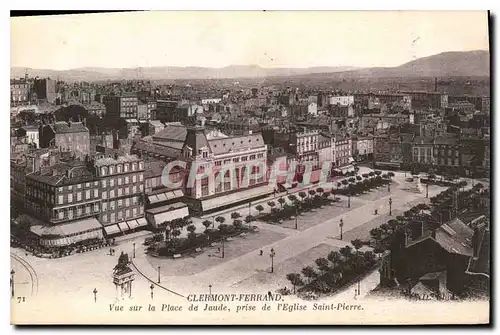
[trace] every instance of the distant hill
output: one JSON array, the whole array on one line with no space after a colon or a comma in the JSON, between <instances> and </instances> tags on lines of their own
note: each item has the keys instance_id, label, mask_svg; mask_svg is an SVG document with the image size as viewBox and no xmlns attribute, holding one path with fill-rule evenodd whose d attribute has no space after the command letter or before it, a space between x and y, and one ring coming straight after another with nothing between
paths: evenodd
<instances>
[{"instance_id":1,"label":"distant hill","mask_svg":"<svg viewBox=\"0 0 500 335\"><path fill-rule=\"evenodd\" d=\"M336 73L333 77L341 79L364 78L414 77L481 77L490 75L490 59L488 51L478 50L479 51L457 52L445 52L431 56L417 59L396 67L380 67L366 68L343 72ZM318 73L304 76L317 77ZM321 76L331 76L326 73Z\"/></svg>"},{"instance_id":2,"label":"distant hill","mask_svg":"<svg viewBox=\"0 0 500 335\"><path fill-rule=\"evenodd\" d=\"M318 77L326 76L334 78L353 78L421 77L453 77L490 76L489 52L482 50L463 52L445 52L431 56L417 59L396 67L375 67L371 68L337 67L285 68L264 68L257 65L234 65L221 68L189 67L163 67L131 68L121 69L88 67L62 71L35 69L27 69L30 76L48 77L68 81L123 80L141 79L152 80L187 79L212 79L235 78L255 78L291 76ZM11 68L11 77L23 77L26 69L22 68Z\"/></svg>"},{"instance_id":3,"label":"distant hill","mask_svg":"<svg viewBox=\"0 0 500 335\"><path fill-rule=\"evenodd\" d=\"M189 67L159 67L137 68L127 68L121 69L88 67L62 71L39 69L27 69L30 76L47 77L69 81L83 81L133 79L162 80L167 79L208 79L212 78L216 79L227 78L260 78L274 76L286 76L319 73L331 73L356 69L355 67L322 67L300 68L265 68L255 65L234 65L221 68ZM15 78L24 77L25 68L11 68L11 78Z\"/></svg>"}]
</instances>

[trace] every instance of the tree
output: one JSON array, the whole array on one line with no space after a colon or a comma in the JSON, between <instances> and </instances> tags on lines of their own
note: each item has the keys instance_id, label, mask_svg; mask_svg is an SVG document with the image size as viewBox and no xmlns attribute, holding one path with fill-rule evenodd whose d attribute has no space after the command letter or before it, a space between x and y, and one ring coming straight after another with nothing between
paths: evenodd
<instances>
[{"instance_id":1,"label":"tree","mask_svg":"<svg viewBox=\"0 0 500 335\"><path fill-rule=\"evenodd\" d=\"M373 173L375 173L375 175L380 176L382 173L382 171L377 170Z\"/></svg>"},{"instance_id":2,"label":"tree","mask_svg":"<svg viewBox=\"0 0 500 335\"><path fill-rule=\"evenodd\" d=\"M226 224L221 223L218 228L219 230L222 234L226 234L229 230L229 226Z\"/></svg>"},{"instance_id":3,"label":"tree","mask_svg":"<svg viewBox=\"0 0 500 335\"><path fill-rule=\"evenodd\" d=\"M317 274L311 266L307 266L303 268L301 272L302 272L303 275L309 279L309 283L310 282L317 277Z\"/></svg>"},{"instance_id":4,"label":"tree","mask_svg":"<svg viewBox=\"0 0 500 335\"><path fill-rule=\"evenodd\" d=\"M241 217L241 214L238 212L234 212L232 213L231 214L231 219L237 219Z\"/></svg>"},{"instance_id":5,"label":"tree","mask_svg":"<svg viewBox=\"0 0 500 335\"><path fill-rule=\"evenodd\" d=\"M341 255L339 252L335 251L332 251L328 254L327 259L332 263L333 267L334 267L339 264L339 263L341 260Z\"/></svg>"},{"instance_id":6,"label":"tree","mask_svg":"<svg viewBox=\"0 0 500 335\"><path fill-rule=\"evenodd\" d=\"M324 189L322 187L318 187L316 190L317 193L321 195L324 193Z\"/></svg>"},{"instance_id":7,"label":"tree","mask_svg":"<svg viewBox=\"0 0 500 335\"><path fill-rule=\"evenodd\" d=\"M293 194L292 194L288 196L288 199L293 202L296 202L297 201L297 197Z\"/></svg>"},{"instance_id":8,"label":"tree","mask_svg":"<svg viewBox=\"0 0 500 335\"><path fill-rule=\"evenodd\" d=\"M341 188L342 187L342 183L340 182L337 183L337 188Z\"/></svg>"},{"instance_id":9,"label":"tree","mask_svg":"<svg viewBox=\"0 0 500 335\"><path fill-rule=\"evenodd\" d=\"M217 222L221 225L222 223L223 225L226 220L225 217L222 216L218 216L215 220Z\"/></svg>"},{"instance_id":10,"label":"tree","mask_svg":"<svg viewBox=\"0 0 500 335\"><path fill-rule=\"evenodd\" d=\"M298 286L303 286L304 284L300 274L296 273L290 273L286 275L286 278L290 281L293 286L294 290L294 294L295 294L297 285Z\"/></svg>"},{"instance_id":11,"label":"tree","mask_svg":"<svg viewBox=\"0 0 500 335\"><path fill-rule=\"evenodd\" d=\"M363 247L363 242L359 239L355 239L351 241L351 243L357 251L362 247Z\"/></svg>"},{"instance_id":12,"label":"tree","mask_svg":"<svg viewBox=\"0 0 500 335\"><path fill-rule=\"evenodd\" d=\"M190 232L195 232L196 230L196 226L192 224L188 226L187 227L186 229Z\"/></svg>"},{"instance_id":13,"label":"tree","mask_svg":"<svg viewBox=\"0 0 500 335\"><path fill-rule=\"evenodd\" d=\"M181 232L180 229L176 228L174 229L173 229L171 233L175 240L180 234L181 236Z\"/></svg>"},{"instance_id":14,"label":"tree","mask_svg":"<svg viewBox=\"0 0 500 335\"><path fill-rule=\"evenodd\" d=\"M343 185L347 185L349 182L347 179L343 179L342 182Z\"/></svg>"},{"instance_id":15,"label":"tree","mask_svg":"<svg viewBox=\"0 0 500 335\"><path fill-rule=\"evenodd\" d=\"M321 271L324 273L328 272L330 270L329 265L329 263L327 259L325 258L319 258L315 260L315 262L319 269Z\"/></svg>"},{"instance_id":16,"label":"tree","mask_svg":"<svg viewBox=\"0 0 500 335\"><path fill-rule=\"evenodd\" d=\"M390 171L390 172L387 173L388 177L390 177L391 178L395 176L395 174L394 173Z\"/></svg>"},{"instance_id":17,"label":"tree","mask_svg":"<svg viewBox=\"0 0 500 335\"><path fill-rule=\"evenodd\" d=\"M286 202L284 198L280 198L277 200L281 207L282 209L283 207L283 206Z\"/></svg>"},{"instance_id":18,"label":"tree","mask_svg":"<svg viewBox=\"0 0 500 335\"><path fill-rule=\"evenodd\" d=\"M373 171L370 171L369 174L370 177L372 177L376 175L377 174Z\"/></svg>"},{"instance_id":19,"label":"tree","mask_svg":"<svg viewBox=\"0 0 500 335\"><path fill-rule=\"evenodd\" d=\"M259 204L260 205L258 205L254 208L259 212L259 216L261 213L264 209L264 208L263 206Z\"/></svg>"},{"instance_id":20,"label":"tree","mask_svg":"<svg viewBox=\"0 0 500 335\"><path fill-rule=\"evenodd\" d=\"M276 205L277 204L273 201L269 201L267 204L272 208L274 208Z\"/></svg>"},{"instance_id":21,"label":"tree","mask_svg":"<svg viewBox=\"0 0 500 335\"><path fill-rule=\"evenodd\" d=\"M362 179L362 177L358 175L357 177L356 175L356 180L361 181Z\"/></svg>"},{"instance_id":22,"label":"tree","mask_svg":"<svg viewBox=\"0 0 500 335\"><path fill-rule=\"evenodd\" d=\"M371 229L370 232L371 237L376 241L380 241L382 238L382 233L383 233L382 229L378 228L373 228L375 229Z\"/></svg>"},{"instance_id":23,"label":"tree","mask_svg":"<svg viewBox=\"0 0 500 335\"><path fill-rule=\"evenodd\" d=\"M347 245L348 246L343 247L339 250L340 254L346 259L348 259L352 254L352 249L351 247Z\"/></svg>"},{"instance_id":24,"label":"tree","mask_svg":"<svg viewBox=\"0 0 500 335\"><path fill-rule=\"evenodd\" d=\"M205 220L201 223L205 226L205 231L209 228L212 223L210 220Z\"/></svg>"},{"instance_id":25,"label":"tree","mask_svg":"<svg viewBox=\"0 0 500 335\"><path fill-rule=\"evenodd\" d=\"M255 220L254 216L250 215L247 215L245 218L245 222L248 224L254 221Z\"/></svg>"},{"instance_id":26,"label":"tree","mask_svg":"<svg viewBox=\"0 0 500 335\"><path fill-rule=\"evenodd\" d=\"M236 228L241 228L242 226L242 221L238 219L235 219L233 222L233 226Z\"/></svg>"},{"instance_id":27,"label":"tree","mask_svg":"<svg viewBox=\"0 0 500 335\"><path fill-rule=\"evenodd\" d=\"M354 177L350 177L349 179L348 177L348 181L351 183L355 182L355 178Z\"/></svg>"},{"instance_id":28,"label":"tree","mask_svg":"<svg viewBox=\"0 0 500 335\"><path fill-rule=\"evenodd\" d=\"M367 177L368 179L369 175L368 173L364 173L363 175L362 173L362 177L366 179Z\"/></svg>"},{"instance_id":29,"label":"tree","mask_svg":"<svg viewBox=\"0 0 500 335\"><path fill-rule=\"evenodd\" d=\"M308 192L310 196L314 196L316 193L316 191L311 189L311 190L308 191Z\"/></svg>"},{"instance_id":30,"label":"tree","mask_svg":"<svg viewBox=\"0 0 500 335\"><path fill-rule=\"evenodd\" d=\"M301 191L300 193L299 191L299 196L302 200L303 202L306 197L307 197L307 193L303 191Z\"/></svg>"}]
</instances>

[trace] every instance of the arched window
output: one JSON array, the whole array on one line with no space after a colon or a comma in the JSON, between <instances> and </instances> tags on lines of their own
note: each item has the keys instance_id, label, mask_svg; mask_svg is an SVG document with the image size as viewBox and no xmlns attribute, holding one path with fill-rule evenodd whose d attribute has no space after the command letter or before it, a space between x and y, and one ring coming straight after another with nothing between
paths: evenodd
<instances>
[{"instance_id":1,"label":"arched window","mask_svg":"<svg viewBox=\"0 0 500 335\"><path fill-rule=\"evenodd\" d=\"M109 174L113 174L114 172L114 166L110 166L109 169Z\"/></svg>"},{"instance_id":2,"label":"arched window","mask_svg":"<svg viewBox=\"0 0 500 335\"><path fill-rule=\"evenodd\" d=\"M132 171L135 171L137 168L137 164L136 163L132 163Z\"/></svg>"},{"instance_id":3,"label":"arched window","mask_svg":"<svg viewBox=\"0 0 500 335\"><path fill-rule=\"evenodd\" d=\"M122 165L117 165L117 173L121 173L122 171Z\"/></svg>"},{"instance_id":4,"label":"arched window","mask_svg":"<svg viewBox=\"0 0 500 335\"><path fill-rule=\"evenodd\" d=\"M144 169L144 166L143 162L139 162L139 169Z\"/></svg>"},{"instance_id":5,"label":"arched window","mask_svg":"<svg viewBox=\"0 0 500 335\"><path fill-rule=\"evenodd\" d=\"M124 172L128 172L129 168L129 164L124 164Z\"/></svg>"},{"instance_id":6,"label":"arched window","mask_svg":"<svg viewBox=\"0 0 500 335\"><path fill-rule=\"evenodd\" d=\"M104 177L107 173L107 169L108 171L107 167L102 167L101 169L101 173Z\"/></svg>"}]
</instances>

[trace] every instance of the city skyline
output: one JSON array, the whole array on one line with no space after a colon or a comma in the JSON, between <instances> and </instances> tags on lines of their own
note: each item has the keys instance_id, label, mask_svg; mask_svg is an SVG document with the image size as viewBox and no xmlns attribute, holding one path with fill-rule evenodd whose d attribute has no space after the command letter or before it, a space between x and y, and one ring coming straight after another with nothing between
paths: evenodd
<instances>
[{"instance_id":1,"label":"city skyline","mask_svg":"<svg viewBox=\"0 0 500 335\"><path fill-rule=\"evenodd\" d=\"M26 67L34 69L66 70L82 68L126 68L171 66L176 67L199 67L216 68L255 65L265 68L305 68L318 66L333 67L389 67L398 66L418 58L425 57L449 51L488 50L487 11L437 12L299 12L282 11L275 12L134 12L11 18L11 67ZM43 53L26 52L34 49L43 49Z\"/></svg>"}]
</instances>

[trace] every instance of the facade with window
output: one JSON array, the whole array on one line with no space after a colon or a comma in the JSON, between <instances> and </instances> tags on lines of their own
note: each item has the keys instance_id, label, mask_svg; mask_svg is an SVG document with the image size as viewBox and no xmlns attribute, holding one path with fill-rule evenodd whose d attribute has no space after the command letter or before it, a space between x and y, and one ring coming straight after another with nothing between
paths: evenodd
<instances>
[{"instance_id":1,"label":"facade with window","mask_svg":"<svg viewBox=\"0 0 500 335\"><path fill-rule=\"evenodd\" d=\"M442 137L438 137L434 139L434 150L435 164L439 166L448 167L459 167L461 164L460 146L456 138Z\"/></svg>"},{"instance_id":2,"label":"facade with window","mask_svg":"<svg viewBox=\"0 0 500 335\"><path fill-rule=\"evenodd\" d=\"M268 184L267 173L267 148L261 134L255 134L229 137L222 134L207 136L203 127L189 128L182 152L187 164L185 182L185 195L188 200L203 200L209 198L217 197Z\"/></svg>"},{"instance_id":3,"label":"facade with window","mask_svg":"<svg viewBox=\"0 0 500 335\"><path fill-rule=\"evenodd\" d=\"M105 226L142 217L144 216L144 203L143 199L144 185L144 164L143 160L133 155L127 155L121 156L115 155L115 157L97 157L93 163L96 177L100 185L102 203L101 205L100 222Z\"/></svg>"},{"instance_id":4,"label":"facade with window","mask_svg":"<svg viewBox=\"0 0 500 335\"><path fill-rule=\"evenodd\" d=\"M431 165L435 164L434 147L433 138L423 138L419 137L414 139L412 151L412 163L416 163L424 165Z\"/></svg>"}]
</instances>

